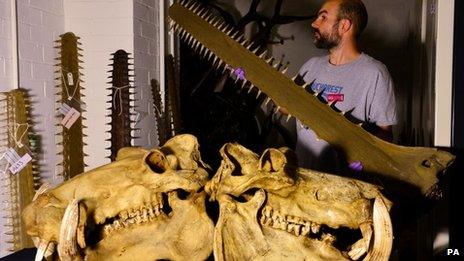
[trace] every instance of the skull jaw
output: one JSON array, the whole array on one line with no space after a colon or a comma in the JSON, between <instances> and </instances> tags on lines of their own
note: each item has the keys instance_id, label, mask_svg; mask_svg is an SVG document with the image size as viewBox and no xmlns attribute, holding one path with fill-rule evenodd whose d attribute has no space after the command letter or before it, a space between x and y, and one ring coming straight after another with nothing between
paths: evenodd
<instances>
[{"instance_id":1,"label":"skull jaw","mask_svg":"<svg viewBox=\"0 0 464 261\"><path fill-rule=\"evenodd\" d=\"M213 233L214 225L206 213L204 203L206 193L202 192L194 195L185 200L181 200L175 195L169 195L169 203L172 207L172 211L168 216L164 215L159 217L155 220L139 225L133 225L127 228L123 228L102 239L94 248L86 248L85 254L87 260L156 260L160 259L175 260L204 260L212 253ZM203 240L191 240L194 238L200 238Z\"/></svg>"},{"instance_id":2,"label":"skull jaw","mask_svg":"<svg viewBox=\"0 0 464 261\"><path fill-rule=\"evenodd\" d=\"M279 230L263 226L258 223L259 213L264 205L266 195L264 191L260 189L247 203L240 203L228 196L222 196L218 199L221 210L218 223L215 229L214 250L215 260L281 260L285 259L292 260L349 260L337 249L331 245L319 240L306 237L296 237L284 231Z\"/></svg>"}]
</instances>

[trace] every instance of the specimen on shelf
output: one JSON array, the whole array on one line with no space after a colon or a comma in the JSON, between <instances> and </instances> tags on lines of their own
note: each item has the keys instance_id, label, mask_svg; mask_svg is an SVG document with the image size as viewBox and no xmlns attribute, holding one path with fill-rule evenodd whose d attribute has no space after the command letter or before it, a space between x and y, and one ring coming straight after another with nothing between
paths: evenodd
<instances>
[{"instance_id":1,"label":"specimen on shelf","mask_svg":"<svg viewBox=\"0 0 464 261\"><path fill-rule=\"evenodd\" d=\"M0 230L9 240L0 244L8 244L9 251L13 252L33 246L31 239L26 233L26 228L21 219L21 214L24 209L32 200L34 193L35 179L33 165L37 165L37 161L32 158L35 156L31 149L29 141L32 123L29 117L30 102L27 98L26 93L22 90L16 89L11 91L0 93L0 121L1 125L0 129L0 149L2 156L2 161L0 165L1 171L0 170L2 185L1 189L3 201L2 216L5 226Z\"/></svg>"},{"instance_id":2,"label":"specimen on shelf","mask_svg":"<svg viewBox=\"0 0 464 261\"><path fill-rule=\"evenodd\" d=\"M109 108L111 120L109 124L111 128L110 132L111 136L110 140L111 144L110 150L111 152L110 157L111 161L115 161L119 149L131 146L131 143L134 137L131 134L133 129L132 128L131 112L134 106L130 103L134 100L130 98L134 93L133 81L129 78L134 76L129 73L134 70L129 69L129 60L131 59L126 51L122 50L119 50L112 54L112 59L110 80L111 87L107 90L111 90L110 99L111 108Z\"/></svg>"},{"instance_id":3,"label":"specimen on shelf","mask_svg":"<svg viewBox=\"0 0 464 261\"><path fill-rule=\"evenodd\" d=\"M79 37L75 36L71 31L60 36L60 40L54 41L58 44L55 48L59 49L59 58L55 58L60 62L56 66L57 79L59 83L57 86L58 104L59 108L56 116L59 122L58 126L61 126L61 132L57 133L58 139L62 141L58 144L62 146L62 151L58 153L62 158L62 162L58 164L62 167L62 173L58 173L66 180L71 178L84 171L85 164L84 157L87 156L84 152L84 129L87 127L83 125L84 117L81 116L85 111L85 104L82 100L84 87L82 85L82 78L83 74L79 71L83 68L79 65L84 62L79 59L82 55L79 52L83 50L78 46L82 45L78 42Z\"/></svg>"},{"instance_id":4,"label":"specimen on shelf","mask_svg":"<svg viewBox=\"0 0 464 261\"><path fill-rule=\"evenodd\" d=\"M164 91L164 104L161 97L161 92L159 84L156 80L151 80L151 87L153 102L153 109L157 125L158 144L162 144L181 131L181 121L178 86L175 81L175 64L173 55L168 55L166 59L166 87Z\"/></svg>"}]
</instances>

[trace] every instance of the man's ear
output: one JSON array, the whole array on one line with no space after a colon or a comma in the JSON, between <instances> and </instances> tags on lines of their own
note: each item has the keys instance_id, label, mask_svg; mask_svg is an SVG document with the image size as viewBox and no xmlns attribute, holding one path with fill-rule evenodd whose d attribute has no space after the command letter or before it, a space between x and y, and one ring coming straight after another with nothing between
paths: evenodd
<instances>
[{"instance_id":1,"label":"man's ear","mask_svg":"<svg viewBox=\"0 0 464 261\"><path fill-rule=\"evenodd\" d=\"M352 24L351 20L347 19L341 19L339 22L339 27L340 33L346 33L353 29Z\"/></svg>"},{"instance_id":2,"label":"man's ear","mask_svg":"<svg viewBox=\"0 0 464 261\"><path fill-rule=\"evenodd\" d=\"M278 172L282 170L285 166L287 162L287 160L284 154L280 150L271 148L272 149L267 149L262 155L259 161L259 169L268 172Z\"/></svg>"}]
</instances>

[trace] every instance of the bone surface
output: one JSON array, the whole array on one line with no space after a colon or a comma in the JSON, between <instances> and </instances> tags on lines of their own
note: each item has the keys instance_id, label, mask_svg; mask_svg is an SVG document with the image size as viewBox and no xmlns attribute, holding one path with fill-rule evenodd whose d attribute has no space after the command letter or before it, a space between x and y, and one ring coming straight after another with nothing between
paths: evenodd
<instances>
[{"instance_id":1,"label":"bone surface","mask_svg":"<svg viewBox=\"0 0 464 261\"><path fill-rule=\"evenodd\" d=\"M267 149L260 157L239 144L227 143L221 149L222 162L214 177L207 184L205 189L210 195L212 200L218 201L220 206L220 215L214 231L214 254L216 260L388 260L392 245L392 226L388 212L391 206L390 201L384 197L376 186L356 180L298 168L288 163L292 157L291 151L285 148L279 149ZM348 236L346 231L353 231Z\"/></svg>"},{"instance_id":2,"label":"bone surface","mask_svg":"<svg viewBox=\"0 0 464 261\"><path fill-rule=\"evenodd\" d=\"M201 189L207 181L208 175L206 171L207 165L201 161L197 139L190 135L179 135L167 141L164 146L149 151L139 148L124 148L119 151L116 161L77 176L53 189L48 190L37 196L36 200L27 207L23 214L28 234L40 242L37 260L48 255L58 256L58 251L62 260L154 260L162 259L173 260L204 260L211 254L213 239L213 223L206 213L205 206L205 192Z\"/></svg>"}]
</instances>

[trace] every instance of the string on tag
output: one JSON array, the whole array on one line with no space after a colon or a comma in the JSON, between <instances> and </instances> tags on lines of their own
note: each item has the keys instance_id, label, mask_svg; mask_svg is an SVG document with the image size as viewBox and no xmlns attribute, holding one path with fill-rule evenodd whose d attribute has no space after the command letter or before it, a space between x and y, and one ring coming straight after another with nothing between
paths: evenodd
<instances>
[{"instance_id":1,"label":"string on tag","mask_svg":"<svg viewBox=\"0 0 464 261\"><path fill-rule=\"evenodd\" d=\"M67 83L66 84L66 79L63 72L64 69L60 69L61 76L65 89L67 96L67 98L70 102L73 99L79 87L80 80L80 76L78 72L77 74L77 78L74 90L71 96L69 93L69 87Z\"/></svg>"},{"instance_id":2,"label":"string on tag","mask_svg":"<svg viewBox=\"0 0 464 261\"><path fill-rule=\"evenodd\" d=\"M116 109L115 102L116 99L116 95L119 94L119 102L120 110L118 115L119 117L122 113L122 99L121 90L132 86L128 85L123 85L125 86L116 87L118 86L113 86L111 87L115 89L115 91L113 95L113 99L112 104L114 109Z\"/></svg>"},{"instance_id":3,"label":"string on tag","mask_svg":"<svg viewBox=\"0 0 464 261\"><path fill-rule=\"evenodd\" d=\"M12 136L17 147L21 148L25 145L22 144L22 139L27 132L29 127L29 124L27 123L21 123L23 124L18 123L14 123L13 128L13 134L9 128L8 130L9 132L11 136ZM18 139L18 133L19 129L21 126L25 126L25 129L19 137Z\"/></svg>"}]
</instances>

